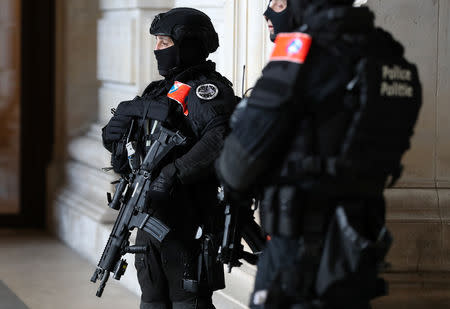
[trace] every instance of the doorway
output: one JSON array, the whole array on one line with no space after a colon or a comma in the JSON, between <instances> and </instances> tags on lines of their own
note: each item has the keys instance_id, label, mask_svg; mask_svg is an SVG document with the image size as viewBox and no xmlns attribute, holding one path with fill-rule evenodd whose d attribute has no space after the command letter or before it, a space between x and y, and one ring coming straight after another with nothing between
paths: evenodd
<instances>
[{"instance_id":1,"label":"doorway","mask_svg":"<svg viewBox=\"0 0 450 309\"><path fill-rule=\"evenodd\" d=\"M0 1L0 81L0 228L14 228L18 227L33 228L43 228L45 224L46 168L50 160L53 142L54 88L54 0L31 1L19 0Z\"/></svg>"}]
</instances>

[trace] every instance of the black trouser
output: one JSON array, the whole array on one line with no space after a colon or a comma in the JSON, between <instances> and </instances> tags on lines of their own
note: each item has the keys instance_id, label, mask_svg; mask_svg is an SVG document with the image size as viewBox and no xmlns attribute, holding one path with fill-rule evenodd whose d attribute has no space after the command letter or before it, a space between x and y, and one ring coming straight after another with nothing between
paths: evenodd
<instances>
[{"instance_id":1,"label":"black trouser","mask_svg":"<svg viewBox=\"0 0 450 309\"><path fill-rule=\"evenodd\" d=\"M300 292L301 288L297 288L292 292L292 282L300 286L304 283L310 281L308 278L315 277L315 263L320 261L312 261L312 267L304 267L305 264L299 266L299 256L302 255L304 244L300 240L290 238L273 236L259 258L254 290L252 295L250 307L253 309L273 308L300 309L366 309L370 308L369 300L362 302L350 302L344 307L333 306L333 304L328 304L320 303L314 298L313 283L315 278L312 278L311 286ZM291 277L289 284L288 292L282 291L282 286L286 284L281 274ZM264 301L268 301L271 305L266 305Z\"/></svg>"},{"instance_id":2,"label":"black trouser","mask_svg":"<svg viewBox=\"0 0 450 309\"><path fill-rule=\"evenodd\" d=\"M199 250L199 245L197 241L193 239L183 239L171 233L161 244L150 235L143 231L139 230L137 234L136 245L145 245L149 246L150 250L148 254L137 254L135 265L140 286L142 291L141 302L141 309L209 309L214 308L211 301L212 291L205 289L201 290L197 293L188 292L182 288L182 281L185 277L195 279L197 275L197 265Z\"/></svg>"}]
</instances>

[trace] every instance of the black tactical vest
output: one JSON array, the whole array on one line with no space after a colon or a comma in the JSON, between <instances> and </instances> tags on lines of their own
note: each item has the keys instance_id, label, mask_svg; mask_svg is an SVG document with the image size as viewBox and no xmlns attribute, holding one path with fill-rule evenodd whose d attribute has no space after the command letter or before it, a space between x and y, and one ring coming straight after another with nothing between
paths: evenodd
<instances>
[{"instance_id":1,"label":"black tactical vest","mask_svg":"<svg viewBox=\"0 0 450 309\"><path fill-rule=\"evenodd\" d=\"M323 217L327 207L327 201L336 201L355 198L380 198L386 185L391 186L400 178L402 170L401 158L410 147L410 142L422 102L422 91L416 66L408 61L394 47L391 53L388 45L383 52L375 53L368 50L359 57L342 57L343 64L351 74L327 76L329 83L319 84L319 91L308 95L302 94L292 108L290 112L298 114L298 120L292 130L294 134L286 135L285 142L289 145L279 168L269 177L274 184L266 187L262 206L263 223L268 233L295 236L298 232L299 218L305 216L305 209L325 207L320 214L307 216L310 218ZM313 46L306 62L299 70L298 80L294 91L306 91L302 81L306 84L324 73L311 70L317 62L313 53L340 44L321 45L321 40L316 40L314 46L314 33L313 38ZM388 36L382 30L375 30L374 36ZM324 202L324 206L318 205L317 198ZM316 205L309 207L311 197ZM329 58L322 61L336 61Z\"/></svg>"},{"instance_id":2,"label":"black tactical vest","mask_svg":"<svg viewBox=\"0 0 450 309\"><path fill-rule=\"evenodd\" d=\"M410 146L410 141L422 102L422 92L416 66L410 63L402 57L379 57L370 54L357 62L354 78L348 82L339 110L327 117L320 117L321 112L326 115L326 111L312 111L300 124L297 129L297 134L281 169L280 176L281 182L299 184L303 189L330 195L346 195L350 194L371 195L381 194L387 177L391 177L390 186L400 177L402 169L400 161L403 155Z\"/></svg>"}]
</instances>

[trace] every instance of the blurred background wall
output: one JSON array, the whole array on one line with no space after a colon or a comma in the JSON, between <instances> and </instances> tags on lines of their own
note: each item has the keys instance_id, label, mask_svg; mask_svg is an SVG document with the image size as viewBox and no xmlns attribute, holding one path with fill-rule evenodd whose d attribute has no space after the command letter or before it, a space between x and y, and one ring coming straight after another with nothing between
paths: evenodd
<instances>
[{"instance_id":1,"label":"blurred background wall","mask_svg":"<svg viewBox=\"0 0 450 309\"><path fill-rule=\"evenodd\" d=\"M20 68L21 63L20 58L20 50L21 46L20 35L21 30L20 23L21 18L19 2L14 2L8 3L2 2L0 5L0 62L0 213L5 214L17 214L20 210L20 200L19 202L20 190L19 175L20 161L19 157L20 151Z\"/></svg>"},{"instance_id":2,"label":"blurred background wall","mask_svg":"<svg viewBox=\"0 0 450 309\"><path fill-rule=\"evenodd\" d=\"M53 154L54 79L53 81L55 51L53 41L55 35L54 18L54 4L52 0L43 0L39 2L15 0L2 0L0 4L0 227L45 227L46 185L46 170Z\"/></svg>"},{"instance_id":3,"label":"blurred background wall","mask_svg":"<svg viewBox=\"0 0 450 309\"><path fill-rule=\"evenodd\" d=\"M232 81L238 95L255 83L270 53L271 45L262 15L268 1L253 0L55 0L54 55L54 104L52 112L53 142L51 149L50 163L46 165L46 226L63 241L93 263L97 262L110 231L116 214L106 206L106 191L112 191L111 181L117 178L115 174L103 172L100 168L110 166L108 153L103 149L100 136L101 130L111 116L110 109L121 101L131 99L142 91L149 82L159 78L153 53L154 39L147 33L151 22L156 14L177 6L189 6L202 10L210 16L220 37L220 49L210 57L217 63L219 71ZM375 308L444 308L450 304L450 145L450 35L450 2L446 0L369 0L368 4L377 14L376 23L392 32L405 46L407 58L418 64L424 89L424 104L411 148L404 159L405 171L401 180L394 189L387 190L388 209L387 220L396 240L388 258L393 267L385 274L391 285L391 295L376 302ZM227 277L227 290L216 293L216 302L222 304L224 308L246 308L255 270L253 266L245 265ZM4 88L5 72L14 70L14 60L6 60L6 44L0 43L0 90ZM129 267L122 283L137 293L139 289L133 267ZM0 92L0 116L13 120L15 115L5 113L6 96ZM3 33L10 25L2 12L0 16L0 39L5 41ZM5 156L10 160L14 157L4 150L4 138L1 134L0 159ZM2 200L0 213L11 211ZM242 88L242 79L244 64L247 70ZM1 5L7 2L12 5L16 1L4 0ZM0 162L1 175L5 175L4 170ZM8 151L20 151L9 146ZM21 125L16 122L16 128L20 130ZM131 266L133 256L128 257Z\"/></svg>"}]
</instances>

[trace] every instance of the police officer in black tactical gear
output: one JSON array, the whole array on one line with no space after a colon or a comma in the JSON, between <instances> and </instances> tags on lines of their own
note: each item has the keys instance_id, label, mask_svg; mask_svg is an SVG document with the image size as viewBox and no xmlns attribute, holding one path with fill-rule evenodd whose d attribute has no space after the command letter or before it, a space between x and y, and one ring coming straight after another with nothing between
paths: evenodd
<instances>
[{"instance_id":1,"label":"police officer in black tactical gear","mask_svg":"<svg viewBox=\"0 0 450 309\"><path fill-rule=\"evenodd\" d=\"M144 231L138 230L136 245L146 245L150 248L148 254L137 254L135 263L142 292L140 309L155 309L214 308L211 299L212 291L224 287L223 268L216 260L217 247L213 235L223 222L221 217L216 224L217 205L217 181L214 173L213 162L218 156L228 129L228 119L234 108L236 101L230 82L216 71L214 63L205 59L219 47L218 36L208 16L197 10L189 8L176 8L156 16L149 31L157 40L155 52L159 72L165 79L150 83L141 97L119 104L113 117L103 129L103 145L112 152L112 164L115 171L124 174L130 171L128 156L144 156L161 126L187 137L188 145L178 149L165 160L150 187L149 212L170 227L171 231L161 244ZM127 150L127 145L133 148L131 154ZM137 125L130 128L132 119Z\"/></svg>"},{"instance_id":2,"label":"police officer in black tactical gear","mask_svg":"<svg viewBox=\"0 0 450 309\"><path fill-rule=\"evenodd\" d=\"M353 0L288 0L287 7L291 15L289 33L278 33L270 61L265 68L250 97L239 104L238 114L232 117L232 131L225 141L224 149L217 163L218 173L229 196L234 197L262 189L261 220L264 228L272 236L259 260L254 291L251 298L251 308L370 308L370 300L387 293L386 284L378 275L392 240L385 226L385 201L383 195L384 188L395 184L402 172L401 157L410 146L410 141L422 102L422 92L416 66L404 59L404 48L388 33L374 26L374 15L367 7L352 7Z\"/></svg>"},{"instance_id":3,"label":"police officer in black tactical gear","mask_svg":"<svg viewBox=\"0 0 450 309\"><path fill-rule=\"evenodd\" d=\"M278 33L285 32L289 32L290 28L291 11L286 9L287 7L287 0L270 0L266 10L263 14L267 22L269 30L270 35L270 39L273 43Z\"/></svg>"}]
</instances>

